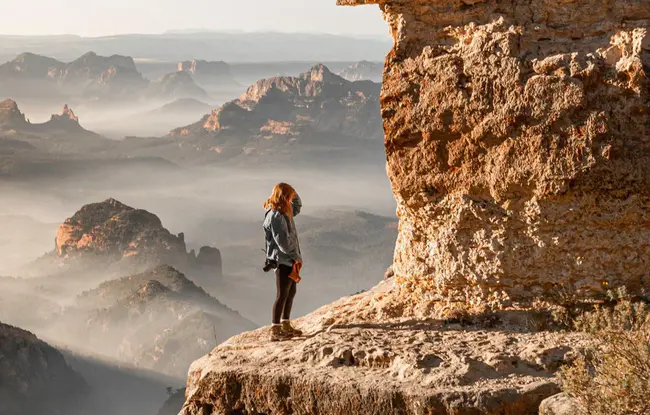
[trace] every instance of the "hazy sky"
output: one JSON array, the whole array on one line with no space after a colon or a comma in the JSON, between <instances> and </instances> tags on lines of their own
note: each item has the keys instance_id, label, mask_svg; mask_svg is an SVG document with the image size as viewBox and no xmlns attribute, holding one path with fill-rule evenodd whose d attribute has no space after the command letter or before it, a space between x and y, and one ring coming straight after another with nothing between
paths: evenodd
<instances>
[{"instance_id":1,"label":"hazy sky","mask_svg":"<svg viewBox=\"0 0 650 415\"><path fill-rule=\"evenodd\" d=\"M336 0L109 0L24 0L13 3L0 14L0 34L30 35L51 34L77 34L87 36L98 36L128 33L161 33L169 30L188 29L301 32L388 36L388 28L382 19L378 6L346 7L335 6Z\"/></svg>"}]
</instances>

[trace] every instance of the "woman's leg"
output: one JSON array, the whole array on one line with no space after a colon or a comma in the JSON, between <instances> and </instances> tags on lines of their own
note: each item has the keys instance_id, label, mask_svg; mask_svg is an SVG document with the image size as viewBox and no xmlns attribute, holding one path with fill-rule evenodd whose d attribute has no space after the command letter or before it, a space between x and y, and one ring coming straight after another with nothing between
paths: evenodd
<instances>
[{"instance_id":1,"label":"woman's leg","mask_svg":"<svg viewBox=\"0 0 650 415\"><path fill-rule=\"evenodd\" d=\"M297 289L297 285L295 281L290 279L290 285L287 296L282 313L282 320L290 320L290 316L293 302Z\"/></svg>"},{"instance_id":2,"label":"woman's leg","mask_svg":"<svg viewBox=\"0 0 650 415\"><path fill-rule=\"evenodd\" d=\"M288 278L292 268L284 265L279 265L275 272L276 276L276 299L273 308L273 324L280 325L282 314L290 292L292 279Z\"/></svg>"}]
</instances>

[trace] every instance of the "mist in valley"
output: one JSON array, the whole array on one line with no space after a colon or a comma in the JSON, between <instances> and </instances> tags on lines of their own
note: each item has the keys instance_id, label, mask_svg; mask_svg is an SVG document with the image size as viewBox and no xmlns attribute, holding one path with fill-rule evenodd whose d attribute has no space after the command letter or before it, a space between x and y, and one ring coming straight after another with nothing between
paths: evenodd
<instances>
[{"instance_id":1,"label":"mist in valley","mask_svg":"<svg viewBox=\"0 0 650 415\"><path fill-rule=\"evenodd\" d=\"M190 364L233 335L270 324L276 275L264 272L263 203L277 182L288 182L295 187L305 206L296 219L305 265L291 317L297 318L344 296L367 290L379 282L390 264L397 231L394 200L386 174L378 101L379 84L361 74L347 53L323 65L306 53L302 62L280 53L276 62L256 62L249 57L240 63L208 62L170 53L167 61L66 51L64 60L29 53L18 56L0 68L0 124L0 308L0 335L6 336L4 356L9 361L26 352L34 362L29 369L14 369L0 393L12 397L0 410L1 415L51 413L114 415L178 413ZM17 392L19 383L34 382L30 390ZM51 389L54 378L68 387ZM38 381L26 380L39 370ZM12 42L2 39L0 49Z\"/></svg>"},{"instance_id":2,"label":"mist in valley","mask_svg":"<svg viewBox=\"0 0 650 415\"><path fill-rule=\"evenodd\" d=\"M380 159L375 165L342 165L338 171L276 168L212 167L191 168L176 166L165 168L131 165L122 169L104 169L18 180L1 181L0 186L3 202L0 208L0 225L4 231L0 243L3 255L0 303L1 321L32 331L51 345L63 349L68 361L94 388L89 400L97 400L103 413L117 415L147 412L160 407L166 398L165 387L182 388L190 361L239 331L269 324L271 307L275 294L275 275L262 272L264 239L261 224L264 213L261 205L275 183L285 181L295 186L304 202L303 212L296 219L305 260L304 278L294 304L294 316L298 317L341 297L368 289L380 281L386 268L392 261L392 247L396 234L395 205ZM202 331L207 344L179 366L163 374L149 368L144 376L134 360L137 353L115 352L126 343L140 341L145 345L160 334L127 333L133 328L154 327L161 333L173 325L174 315L158 311L143 322L108 317L102 325L111 324L108 335L92 327L89 318L101 312L94 308L79 306L79 295L103 283L131 274L127 271L106 272L100 265L67 275L55 266L33 272L31 262L54 249L54 237L60 224L83 205L114 198L128 205L155 213L173 234L184 232L188 250L207 245L219 248L223 259L223 275L185 273L186 277L223 305L239 313L248 324L230 323L214 332L215 325L190 322ZM183 338L190 344L196 331Z\"/></svg>"}]
</instances>

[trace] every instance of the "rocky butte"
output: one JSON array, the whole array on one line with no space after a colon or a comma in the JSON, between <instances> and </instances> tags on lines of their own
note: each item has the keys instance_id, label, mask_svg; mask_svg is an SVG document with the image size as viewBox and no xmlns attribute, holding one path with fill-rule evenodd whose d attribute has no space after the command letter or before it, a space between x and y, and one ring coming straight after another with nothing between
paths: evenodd
<instances>
[{"instance_id":1,"label":"rocky butte","mask_svg":"<svg viewBox=\"0 0 650 415\"><path fill-rule=\"evenodd\" d=\"M205 246L201 248L198 257L192 249L188 254L183 233L175 235L164 228L158 216L145 210L132 208L114 199L108 199L102 202L85 205L71 217L66 219L60 226L55 237L55 250L41 259L46 265L52 261L61 265L69 265L88 266L87 262L100 261L109 265L126 266L141 269L162 264L175 265L185 270L190 269L209 272L216 276L222 276L222 259L219 249Z\"/></svg>"},{"instance_id":2,"label":"rocky butte","mask_svg":"<svg viewBox=\"0 0 650 415\"><path fill-rule=\"evenodd\" d=\"M538 329L532 315L519 312L525 307L564 298L576 301L600 301L609 290L624 287L633 295L645 296L650 285L650 34L650 2L643 0L509 0L338 0L341 5L379 4L396 43L386 59L381 97L388 173L397 202L400 225L394 260L394 277L368 292L326 306L297 322L308 338L269 344L266 330L245 333L224 343L191 366L183 414L538 414L540 401L560 391L554 373L573 358L582 340L577 333L562 334ZM483 322L463 326L453 310L485 311Z\"/></svg>"},{"instance_id":3,"label":"rocky butte","mask_svg":"<svg viewBox=\"0 0 650 415\"><path fill-rule=\"evenodd\" d=\"M79 119L67 104L64 105L61 114L53 114L48 122L40 123L31 123L20 110L16 102L8 98L7 100L0 102L0 132L8 133L32 135L47 135L76 134L99 138L97 134L91 132L84 129L79 123Z\"/></svg>"}]
</instances>

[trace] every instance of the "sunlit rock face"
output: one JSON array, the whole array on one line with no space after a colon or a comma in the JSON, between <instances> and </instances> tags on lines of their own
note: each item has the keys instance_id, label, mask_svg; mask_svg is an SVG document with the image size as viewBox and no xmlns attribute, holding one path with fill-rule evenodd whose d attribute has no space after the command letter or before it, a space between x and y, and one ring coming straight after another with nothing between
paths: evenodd
<instances>
[{"instance_id":1,"label":"sunlit rock face","mask_svg":"<svg viewBox=\"0 0 650 415\"><path fill-rule=\"evenodd\" d=\"M394 267L399 284L413 299L404 301L412 311L424 314L434 300L448 299L500 306L516 300L551 297L559 293L583 299L603 296L608 290L623 286L637 295L650 285L650 139L649 97L650 49L650 2L643 0L567 0L558 3L544 0L338 0L341 5L379 4L396 42L387 58L381 99L389 175L398 204L401 222Z\"/></svg>"},{"instance_id":2,"label":"sunlit rock face","mask_svg":"<svg viewBox=\"0 0 650 415\"><path fill-rule=\"evenodd\" d=\"M174 235L165 228L158 216L145 210L132 208L114 199L108 199L102 202L85 205L71 217L66 219L58 229L55 241L55 253L61 263L68 264L88 260L102 260L111 263L120 263L147 267L162 264L173 265L188 270L209 272L216 276L221 276L222 272L221 252L216 248L203 246L197 257L193 251L188 253L183 234Z\"/></svg>"},{"instance_id":3,"label":"sunlit rock face","mask_svg":"<svg viewBox=\"0 0 650 415\"><path fill-rule=\"evenodd\" d=\"M10 99L0 102L0 128L4 129L23 128L28 125L27 121L24 114L20 110L16 102Z\"/></svg>"},{"instance_id":4,"label":"sunlit rock face","mask_svg":"<svg viewBox=\"0 0 650 415\"><path fill-rule=\"evenodd\" d=\"M231 135L239 138L246 136L267 139L277 137L308 136L321 133L366 139L374 139L382 137L378 98L379 84L368 81L350 82L333 73L325 65L319 64L297 77L286 76L260 80L251 86L236 100L229 102L214 110L197 123L170 131L171 136L202 136Z\"/></svg>"}]
</instances>

